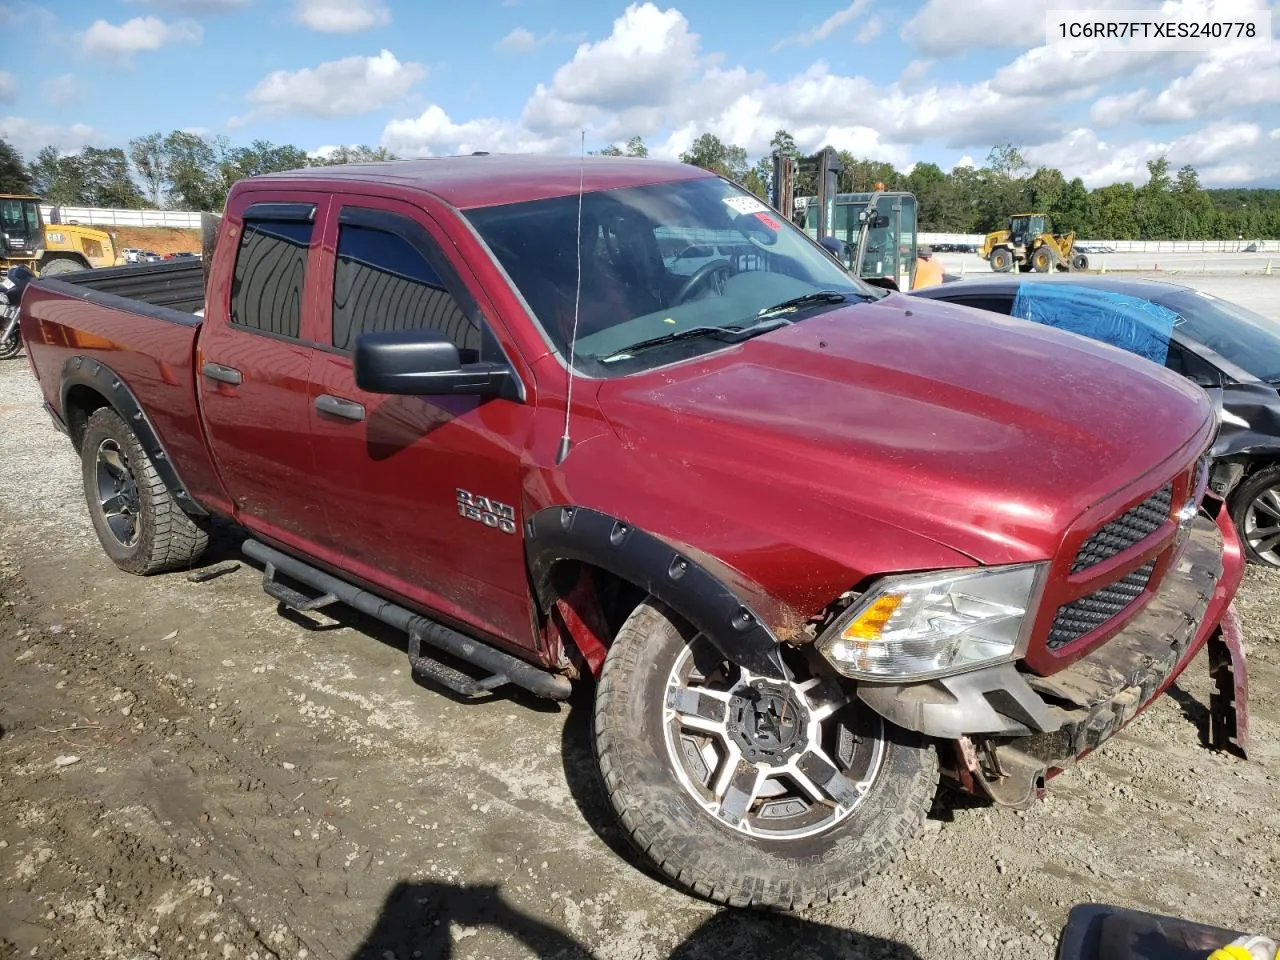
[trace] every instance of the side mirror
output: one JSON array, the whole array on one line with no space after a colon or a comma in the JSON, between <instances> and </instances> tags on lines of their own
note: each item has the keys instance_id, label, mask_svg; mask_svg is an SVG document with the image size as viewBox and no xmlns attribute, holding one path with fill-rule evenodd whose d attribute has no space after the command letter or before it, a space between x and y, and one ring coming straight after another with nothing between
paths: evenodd
<instances>
[{"instance_id":1,"label":"side mirror","mask_svg":"<svg viewBox=\"0 0 1280 960\"><path fill-rule=\"evenodd\" d=\"M457 346L438 330L428 328L370 333L357 337L353 359L354 378L358 387L370 393L408 395L457 395L498 396L513 390L516 380L506 365L488 362L462 364Z\"/></svg>"}]
</instances>

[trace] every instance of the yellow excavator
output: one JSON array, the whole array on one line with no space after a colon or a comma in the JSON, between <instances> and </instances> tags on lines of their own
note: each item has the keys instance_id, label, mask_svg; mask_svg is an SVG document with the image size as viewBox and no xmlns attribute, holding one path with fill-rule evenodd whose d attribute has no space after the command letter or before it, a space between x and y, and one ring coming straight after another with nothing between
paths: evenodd
<instances>
[{"instance_id":1,"label":"yellow excavator","mask_svg":"<svg viewBox=\"0 0 1280 960\"><path fill-rule=\"evenodd\" d=\"M1088 259L1085 253L1074 251L1075 231L1060 236L1051 232L1047 215L1040 213L1018 213L1010 217L1008 229L988 233L978 252L996 272L1008 272L1016 268L1021 272L1050 272L1055 269L1062 271L1088 270Z\"/></svg>"},{"instance_id":2,"label":"yellow excavator","mask_svg":"<svg viewBox=\"0 0 1280 960\"><path fill-rule=\"evenodd\" d=\"M72 224L62 225L55 212L52 223L45 224L39 197L21 194L0 194L0 227L3 231L0 246L0 274L20 264L43 277L87 269L123 265L125 261L114 235L104 230Z\"/></svg>"}]
</instances>

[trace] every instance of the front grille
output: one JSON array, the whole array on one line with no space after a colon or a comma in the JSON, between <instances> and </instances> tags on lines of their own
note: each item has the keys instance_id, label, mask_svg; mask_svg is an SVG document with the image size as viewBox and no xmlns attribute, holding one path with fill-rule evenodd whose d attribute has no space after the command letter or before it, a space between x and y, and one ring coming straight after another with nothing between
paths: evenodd
<instances>
[{"instance_id":1,"label":"front grille","mask_svg":"<svg viewBox=\"0 0 1280 960\"><path fill-rule=\"evenodd\" d=\"M1060 607L1051 626L1046 644L1050 650L1056 650L1075 642L1106 623L1125 609L1146 589L1156 563L1152 560L1113 583L1090 594Z\"/></svg>"},{"instance_id":2,"label":"front grille","mask_svg":"<svg viewBox=\"0 0 1280 960\"><path fill-rule=\"evenodd\" d=\"M1170 482L1146 499L1096 531L1083 543L1072 562L1070 570L1073 574L1089 568L1113 557L1139 543L1156 531L1169 517L1172 504L1173 486Z\"/></svg>"}]
</instances>

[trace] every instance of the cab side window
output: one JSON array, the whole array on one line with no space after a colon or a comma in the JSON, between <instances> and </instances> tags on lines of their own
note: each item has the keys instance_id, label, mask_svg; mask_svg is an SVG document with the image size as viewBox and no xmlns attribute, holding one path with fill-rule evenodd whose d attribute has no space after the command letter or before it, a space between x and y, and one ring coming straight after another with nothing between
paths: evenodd
<instances>
[{"instance_id":1,"label":"cab side window","mask_svg":"<svg viewBox=\"0 0 1280 960\"><path fill-rule=\"evenodd\" d=\"M400 234L353 223L340 223L333 292L332 343L337 350L351 351L359 335L377 331L433 328L444 334L457 346L462 362L475 362L480 358L482 334L422 252Z\"/></svg>"},{"instance_id":2,"label":"cab side window","mask_svg":"<svg viewBox=\"0 0 1280 960\"><path fill-rule=\"evenodd\" d=\"M295 339L299 337L301 307L308 254L314 226L310 220L252 218L246 215L238 247L231 289L230 320L232 324L260 332Z\"/></svg>"}]
</instances>

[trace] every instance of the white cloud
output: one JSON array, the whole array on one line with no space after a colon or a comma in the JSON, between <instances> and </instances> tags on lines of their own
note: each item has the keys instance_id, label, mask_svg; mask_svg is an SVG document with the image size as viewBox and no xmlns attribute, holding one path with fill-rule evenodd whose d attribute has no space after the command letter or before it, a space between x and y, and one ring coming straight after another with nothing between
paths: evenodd
<instances>
[{"instance_id":1,"label":"white cloud","mask_svg":"<svg viewBox=\"0 0 1280 960\"><path fill-rule=\"evenodd\" d=\"M200 15L223 13L247 8L254 0L129 0L129 2L170 9L189 14Z\"/></svg>"},{"instance_id":2,"label":"white cloud","mask_svg":"<svg viewBox=\"0 0 1280 960\"><path fill-rule=\"evenodd\" d=\"M1188 74L1176 79L1138 111L1139 119L1148 122L1182 122L1209 116L1219 116L1226 109L1280 104L1280 58L1273 49L1231 53L1213 54L1201 62Z\"/></svg>"},{"instance_id":3,"label":"white cloud","mask_svg":"<svg viewBox=\"0 0 1280 960\"><path fill-rule=\"evenodd\" d=\"M384 49L375 57L354 56L293 71L277 70L264 77L245 98L258 106L248 116L231 119L230 125L239 126L251 119L270 116L295 115L330 117L366 113L390 106L402 98L427 75L427 67L417 62L402 63L388 50Z\"/></svg>"},{"instance_id":4,"label":"white cloud","mask_svg":"<svg viewBox=\"0 0 1280 960\"><path fill-rule=\"evenodd\" d=\"M976 167L976 163L973 157L969 155L963 155L952 167L953 170L960 168L972 168Z\"/></svg>"},{"instance_id":5,"label":"white cloud","mask_svg":"<svg viewBox=\"0 0 1280 960\"><path fill-rule=\"evenodd\" d=\"M1160 52L1140 52L1072 51L1061 45L1035 47L996 71L992 81L997 87L1027 96L1055 94L1068 97L1087 96L1100 86L1155 71L1171 71L1194 62L1195 55Z\"/></svg>"},{"instance_id":6,"label":"white cloud","mask_svg":"<svg viewBox=\"0 0 1280 960\"><path fill-rule=\"evenodd\" d=\"M1256 123L1223 122L1212 123L1169 141L1141 139L1121 143L1102 140L1092 129L1076 128L1058 141L1026 149L1024 153L1030 165L1044 164L1063 167L1068 176L1079 176L1089 188L1120 182L1146 183L1146 162L1164 156L1173 170L1187 163L1195 166L1205 186L1248 185L1280 178L1280 152L1263 146L1265 134ZM1063 164L1063 156L1072 158L1069 165Z\"/></svg>"},{"instance_id":7,"label":"white cloud","mask_svg":"<svg viewBox=\"0 0 1280 960\"><path fill-rule=\"evenodd\" d=\"M16 77L12 74L8 72L0 70L0 103L11 103L16 101L18 93L18 85Z\"/></svg>"},{"instance_id":8,"label":"white cloud","mask_svg":"<svg viewBox=\"0 0 1280 960\"><path fill-rule=\"evenodd\" d=\"M45 96L54 107L61 107L70 103L77 97L79 90L75 77L69 74L62 74L45 81L44 88Z\"/></svg>"},{"instance_id":9,"label":"white cloud","mask_svg":"<svg viewBox=\"0 0 1280 960\"><path fill-rule=\"evenodd\" d=\"M392 17L386 5L376 0L294 0L294 19L312 30L329 33L347 33L358 32L387 25Z\"/></svg>"},{"instance_id":10,"label":"white cloud","mask_svg":"<svg viewBox=\"0 0 1280 960\"><path fill-rule=\"evenodd\" d=\"M1149 95L1145 87L1125 93L1107 96L1098 99L1090 109L1090 119L1097 127L1104 128L1122 125L1133 119L1139 107L1148 99Z\"/></svg>"},{"instance_id":11,"label":"white cloud","mask_svg":"<svg viewBox=\"0 0 1280 960\"><path fill-rule=\"evenodd\" d=\"M495 45L498 50L509 53L522 53L529 52L551 43L562 42L579 42L585 39L585 34L563 34L554 30L540 36L536 35L524 27L516 27L506 35Z\"/></svg>"},{"instance_id":12,"label":"white cloud","mask_svg":"<svg viewBox=\"0 0 1280 960\"><path fill-rule=\"evenodd\" d=\"M861 43L867 43L879 36L883 29L883 21L878 17L872 17L860 27L855 37L856 42Z\"/></svg>"},{"instance_id":13,"label":"white cloud","mask_svg":"<svg viewBox=\"0 0 1280 960\"><path fill-rule=\"evenodd\" d=\"M116 26L100 18L80 35L83 47L89 54L110 57L127 58L136 53L153 51L174 43L199 43L202 38L202 29L199 24L191 21L179 21L169 24L155 16L133 18Z\"/></svg>"},{"instance_id":14,"label":"white cloud","mask_svg":"<svg viewBox=\"0 0 1280 960\"><path fill-rule=\"evenodd\" d=\"M440 106L433 104L416 118L395 120L386 125L380 144L399 156L421 156L470 153L476 151L527 153L546 153L567 150L573 137L538 137L514 122L496 118L480 118L456 124Z\"/></svg>"},{"instance_id":15,"label":"white cloud","mask_svg":"<svg viewBox=\"0 0 1280 960\"><path fill-rule=\"evenodd\" d=\"M60 126L15 116L0 117L0 138L6 140L29 160L33 160L37 152L46 146L53 146L63 152L77 151L85 145L99 146L104 144L105 138L101 132L86 124L75 124L68 126Z\"/></svg>"},{"instance_id":16,"label":"white cloud","mask_svg":"<svg viewBox=\"0 0 1280 960\"><path fill-rule=\"evenodd\" d=\"M928 55L942 57L978 50L1002 47L1025 47L1041 45L1046 42L1046 10L1107 9L1146 9L1160 6L1150 0L1055 0L1048 6L1032 3L1010 3L1005 0L965 0L961 6L953 0L928 0L902 28L900 36Z\"/></svg>"},{"instance_id":17,"label":"white cloud","mask_svg":"<svg viewBox=\"0 0 1280 960\"><path fill-rule=\"evenodd\" d=\"M903 69L898 79L898 83L903 86L913 86L924 80L934 61L928 59L917 59L909 62Z\"/></svg>"},{"instance_id":18,"label":"white cloud","mask_svg":"<svg viewBox=\"0 0 1280 960\"><path fill-rule=\"evenodd\" d=\"M870 0L854 0L848 6L832 14L815 28L782 38L773 45L772 51L776 51L788 45L809 46L826 39L842 27L856 19L869 5Z\"/></svg>"},{"instance_id":19,"label":"white cloud","mask_svg":"<svg viewBox=\"0 0 1280 960\"><path fill-rule=\"evenodd\" d=\"M522 27L516 27L501 39L496 45L498 49L510 52L530 52L538 46L538 38L530 31Z\"/></svg>"}]
</instances>

